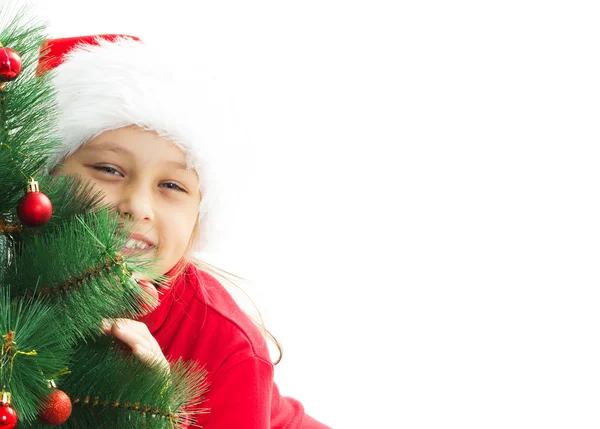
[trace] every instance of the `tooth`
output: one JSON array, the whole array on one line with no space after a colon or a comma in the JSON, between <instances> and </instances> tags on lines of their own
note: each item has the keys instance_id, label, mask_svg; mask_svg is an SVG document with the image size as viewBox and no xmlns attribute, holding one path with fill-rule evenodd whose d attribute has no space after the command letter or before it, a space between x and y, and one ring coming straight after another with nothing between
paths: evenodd
<instances>
[{"instance_id":1,"label":"tooth","mask_svg":"<svg viewBox=\"0 0 600 429\"><path fill-rule=\"evenodd\" d=\"M135 247L135 241L133 239L129 239L126 243L125 245L127 248L131 248Z\"/></svg>"}]
</instances>

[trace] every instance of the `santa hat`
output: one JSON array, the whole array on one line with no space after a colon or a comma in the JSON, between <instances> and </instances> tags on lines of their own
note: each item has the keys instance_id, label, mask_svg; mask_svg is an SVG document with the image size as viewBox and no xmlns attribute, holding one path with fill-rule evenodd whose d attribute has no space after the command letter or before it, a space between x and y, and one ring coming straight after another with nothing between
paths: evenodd
<instances>
[{"instance_id":1,"label":"santa hat","mask_svg":"<svg viewBox=\"0 0 600 429\"><path fill-rule=\"evenodd\" d=\"M208 234L215 229L210 221L214 207L217 180L216 153L222 152L218 120L214 116L217 107L210 93L209 78L196 66L184 64L184 57L173 54L172 50L147 44L133 36L110 34L47 40L43 45L38 72L43 73L53 69L53 78L59 110L59 128L63 144L50 158L50 167L57 164L84 144L103 132L133 125L153 131L168 138L186 153L189 167L197 172L203 197L199 209L200 216L196 251L200 251L209 240Z\"/></svg>"}]
</instances>

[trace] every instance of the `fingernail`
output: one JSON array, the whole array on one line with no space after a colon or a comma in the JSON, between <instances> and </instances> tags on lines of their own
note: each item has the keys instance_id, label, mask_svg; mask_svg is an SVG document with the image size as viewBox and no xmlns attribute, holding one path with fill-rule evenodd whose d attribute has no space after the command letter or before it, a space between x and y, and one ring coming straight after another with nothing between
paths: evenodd
<instances>
[{"instance_id":1,"label":"fingernail","mask_svg":"<svg viewBox=\"0 0 600 429\"><path fill-rule=\"evenodd\" d=\"M112 325L112 324L109 320L105 319L104 318L101 322L101 328L103 331L107 331L111 329Z\"/></svg>"}]
</instances>

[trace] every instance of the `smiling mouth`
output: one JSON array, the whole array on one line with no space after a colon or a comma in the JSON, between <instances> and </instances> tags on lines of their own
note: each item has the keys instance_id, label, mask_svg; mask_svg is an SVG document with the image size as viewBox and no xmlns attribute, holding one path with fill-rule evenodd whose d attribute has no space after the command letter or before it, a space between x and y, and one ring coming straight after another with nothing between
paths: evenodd
<instances>
[{"instance_id":1,"label":"smiling mouth","mask_svg":"<svg viewBox=\"0 0 600 429\"><path fill-rule=\"evenodd\" d=\"M139 253L146 252L153 249L156 249L156 246L148 243L144 241L132 238L128 238L125 244L122 249L122 253L127 254Z\"/></svg>"}]
</instances>

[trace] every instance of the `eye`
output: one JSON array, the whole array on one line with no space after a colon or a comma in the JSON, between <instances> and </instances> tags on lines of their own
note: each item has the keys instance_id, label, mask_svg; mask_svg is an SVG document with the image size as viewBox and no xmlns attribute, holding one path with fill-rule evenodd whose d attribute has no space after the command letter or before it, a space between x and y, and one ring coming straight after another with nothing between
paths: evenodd
<instances>
[{"instance_id":1,"label":"eye","mask_svg":"<svg viewBox=\"0 0 600 429\"><path fill-rule=\"evenodd\" d=\"M115 168L110 166L99 165L97 166L92 166L95 170L103 172L109 175L117 175L122 177L124 176L120 171Z\"/></svg>"},{"instance_id":2,"label":"eye","mask_svg":"<svg viewBox=\"0 0 600 429\"><path fill-rule=\"evenodd\" d=\"M168 189L175 190L175 191L187 193L187 191L183 188L177 184L173 182L164 182L158 185Z\"/></svg>"}]
</instances>

